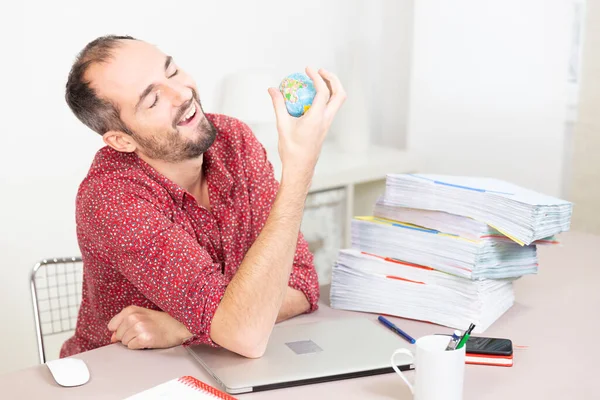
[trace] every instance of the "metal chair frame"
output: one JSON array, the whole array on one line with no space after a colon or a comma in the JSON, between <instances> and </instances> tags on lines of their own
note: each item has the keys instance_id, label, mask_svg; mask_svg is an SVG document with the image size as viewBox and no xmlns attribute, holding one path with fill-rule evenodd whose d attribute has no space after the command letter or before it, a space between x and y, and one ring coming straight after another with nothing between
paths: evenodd
<instances>
[{"instance_id":1,"label":"metal chair frame","mask_svg":"<svg viewBox=\"0 0 600 400\"><path fill-rule=\"evenodd\" d=\"M82 281L78 277L82 275L83 266L81 257L77 257L45 259L35 264L31 272L30 283L39 358L41 364L46 363L46 357L43 337L75 330L73 319L76 320L81 300ZM41 306L48 306L41 310ZM71 271L68 266L72 266ZM45 293L41 293L44 289Z\"/></svg>"}]
</instances>

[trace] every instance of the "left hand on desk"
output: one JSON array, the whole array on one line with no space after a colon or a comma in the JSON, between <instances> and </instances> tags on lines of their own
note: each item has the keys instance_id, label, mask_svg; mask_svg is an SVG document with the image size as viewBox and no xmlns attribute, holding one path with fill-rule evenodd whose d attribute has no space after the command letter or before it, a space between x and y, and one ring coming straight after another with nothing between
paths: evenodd
<instances>
[{"instance_id":1,"label":"left hand on desk","mask_svg":"<svg viewBox=\"0 0 600 400\"><path fill-rule=\"evenodd\" d=\"M181 345L184 341L193 336L184 325L165 312L152 310L135 306L128 306L112 318L108 325L108 329L113 332L111 339L112 344L119 341L131 349L156 348L167 348Z\"/></svg>"}]
</instances>

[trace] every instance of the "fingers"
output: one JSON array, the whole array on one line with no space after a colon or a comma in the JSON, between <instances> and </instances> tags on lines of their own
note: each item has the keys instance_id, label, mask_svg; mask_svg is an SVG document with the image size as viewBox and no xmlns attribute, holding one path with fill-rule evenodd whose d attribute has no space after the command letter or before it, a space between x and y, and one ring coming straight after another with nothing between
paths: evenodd
<instances>
[{"instance_id":1,"label":"fingers","mask_svg":"<svg viewBox=\"0 0 600 400\"><path fill-rule=\"evenodd\" d=\"M151 348L150 335L142 329L139 328L141 324L138 324L128 330L124 335L121 341L122 344L133 350Z\"/></svg>"},{"instance_id":2,"label":"fingers","mask_svg":"<svg viewBox=\"0 0 600 400\"><path fill-rule=\"evenodd\" d=\"M107 327L111 331L115 332L118 328L127 317L133 313L134 313L141 309L141 307L133 306L128 306L112 318Z\"/></svg>"},{"instance_id":3,"label":"fingers","mask_svg":"<svg viewBox=\"0 0 600 400\"><path fill-rule=\"evenodd\" d=\"M327 112L333 116L340 109L346 98L346 94L344 89L338 77L334 74L324 69L320 69L319 73L323 78L328 85L331 91L331 96L328 103L327 108Z\"/></svg>"},{"instance_id":4,"label":"fingers","mask_svg":"<svg viewBox=\"0 0 600 400\"><path fill-rule=\"evenodd\" d=\"M109 322L107 326L109 330L114 332L121 322L124 317L124 313L125 309L115 315Z\"/></svg>"},{"instance_id":5,"label":"fingers","mask_svg":"<svg viewBox=\"0 0 600 400\"><path fill-rule=\"evenodd\" d=\"M336 75L329 71L322 68L318 72L320 76L324 79L330 90L332 96L336 94L344 91L341 83L339 79Z\"/></svg>"},{"instance_id":6,"label":"fingers","mask_svg":"<svg viewBox=\"0 0 600 400\"><path fill-rule=\"evenodd\" d=\"M112 330L113 332L111 339L112 342L121 341L124 335L127 331L141 320L143 313L149 310L140 307L134 306L129 306L124 309L112 319L109 323L109 330Z\"/></svg>"},{"instance_id":7,"label":"fingers","mask_svg":"<svg viewBox=\"0 0 600 400\"><path fill-rule=\"evenodd\" d=\"M136 316L136 314L132 314L132 315L124 319L117 329L114 333L114 337L116 341L122 341L125 334L130 329L139 322L139 317Z\"/></svg>"},{"instance_id":8,"label":"fingers","mask_svg":"<svg viewBox=\"0 0 600 400\"><path fill-rule=\"evenodd\" d=\"M128 329L123 335L121 339L121 343L127 346L128 346L129 342L133 340L135 338L140 334L139 324L137 324Z\"/></svg>"},{"instance_id":9,"label":"fingers","mask_svg":"<svg viewBox=\"0 0 600 400\"><path fill-rule=\"evenodd\" d=\"M274 88L269 88L268 91L271 97L278 124L282 124L286 119L290 117L287 111L284 100L283 96L279 90Z\"/></svg>"},{"instance_id":10,"label":"fingers","mask_svg":"<svg viewBox=\"0 0 600 400\"><path fill-rule=\"evenodd\" d=\"M151 334L147 330L147 328L143 322L139 318L138 314L132 314L127 318L126 318L112 335L111 342L119 342L131 349L137 349L148 348L150 345Z\"/></svg>"},{"instance_id":11,"label":"fingers","mask_svg":"<svg viewBox=\"0 0 600 400\"><path fill-rule=\"evenodd\" d=\"M307 66L306 72L309 77L313 81L314 87L315 85L316 94L311 107L321 108L324 109L327 104L329 100L330 94L329 89L327 85L321 76L313 69Z\"/></svg>"},{"instance_id":12,"label":"fingers","mask_svg":"<svg viewBox=\"0 0 600 400\"><path fill-rule=\"evenodd\" d=\"M149 347L145 342L144 339L143 335L140 335L135 337L127 343L127 347L130 349L135 350L145 349Z\"/></svg>"}]
</instances>

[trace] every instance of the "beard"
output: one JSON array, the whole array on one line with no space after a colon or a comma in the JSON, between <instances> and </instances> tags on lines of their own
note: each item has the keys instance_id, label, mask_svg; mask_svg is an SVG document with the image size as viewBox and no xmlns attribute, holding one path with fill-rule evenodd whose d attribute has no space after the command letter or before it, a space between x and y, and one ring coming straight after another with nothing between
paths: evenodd
<instances>
[{"instance_id":1,"label":"beard","mask_svg":"<svg viewBox=\"0 0 600 400\"><path fill-rule=\"evenodd\" d=\"M173 128L162 134L156 135L146 138L132 132L132 136L141 147L145 155L152 159L159 160L171 163L176 163L197 158L207 151L214 142L217 132L216 128L206 117L198 96L195 90L192 89L193 97L181 107L173 123ZM188 139L182 136L177 128L177 124L185 112L190 107L193 100L196 100L199 108L196 112L201 112L201 120L196 128L196 139Z\"/></svg>"}]
</instances>

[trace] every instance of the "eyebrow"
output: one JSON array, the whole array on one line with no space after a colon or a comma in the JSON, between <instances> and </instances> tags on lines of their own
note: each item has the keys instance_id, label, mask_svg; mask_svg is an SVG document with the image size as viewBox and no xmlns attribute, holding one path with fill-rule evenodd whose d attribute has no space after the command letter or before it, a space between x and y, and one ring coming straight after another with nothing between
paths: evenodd
<instances>
[{"instance_id":1,"label":"eyebrow","mask_svg":"<svg viewBox=\"0 0 600 400\"><path fill-rule=\"evenodd\" d=\"M141 94L135 108L136 110L137 111L143 100L155 89L156 85L154 84L150 84Z\"/></svg>"},{"instance_id":2,"label":"eyebrow","mask_svg":"<svg viewBox=\"0 0 600 400\"><path fill-rule=\"evenodd\" d=\"M172 61L172 57L171 56L167 56L165 62L164 66L164 70L166 71L170 65Z\"/></svg>"},{"instance_id":3,"label":"eyebrow","mask_svg":"<svg viewBox=\"0 0 600 400\"><path fill-rule=\"evenodd\" d=\"M155 89L156 85L153 83L149 85L148 85L144 91L140 94L138 101L135 107L136 112L137 111L143 100ZM170 65L172 61L172 57L171 56L167 56L165 60L164 69L166 71Z\"/></svg>"}]
</instances>

